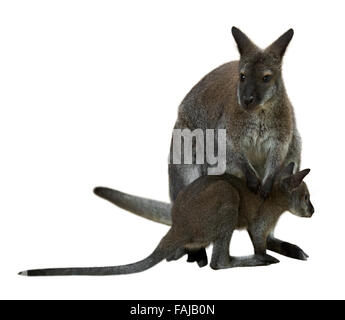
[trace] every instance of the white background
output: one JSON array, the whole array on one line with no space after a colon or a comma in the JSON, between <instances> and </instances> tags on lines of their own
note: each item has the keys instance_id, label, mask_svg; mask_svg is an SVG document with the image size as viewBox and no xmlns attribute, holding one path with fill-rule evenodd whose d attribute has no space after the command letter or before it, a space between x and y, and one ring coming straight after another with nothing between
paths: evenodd
<instances>
[{"instance_id":1,"label":"white background","mask_svg":"<svg viewBox=\"0 0 345 320\"><path fill-rule=\"evenodd\" d=\"M342 1L121 1L0 1L0 129L1 140L0 177L0 298L63 299L257 299L345 298L344 251L345 232L343 148L344 130L344 13ZM280 221L276 236L301 246L311 257L306 263L274 254L282 263L266 267L216 271L180 261L172 263L164 262L144 273L126 276L99 278L26 278L17 276L17 272L27 268L50 267L113 265L133 262L148 256L169 227L138 218L93 195L92 188L98 185L109 186L129 193L168 201L167 159L171 134L180 101L200 78L220 64L239 58L231 32L233 24L242 29L260 46L266 46L292 26L296 31L287 53L284 64L284 77L288 93L295 108L299 129L303 139L303 168L310 167L312 171L307 180L316 212L312 219L301 219L286 213ZM231 246L232 254L248 254L253 251L246 232L236 232Z\"/></svg>"}]
</instances>

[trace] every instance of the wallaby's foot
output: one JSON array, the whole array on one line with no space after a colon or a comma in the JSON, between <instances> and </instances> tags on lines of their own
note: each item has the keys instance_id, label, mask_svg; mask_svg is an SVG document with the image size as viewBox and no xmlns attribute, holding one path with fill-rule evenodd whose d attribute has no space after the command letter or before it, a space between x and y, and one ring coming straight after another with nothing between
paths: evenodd
<instances>
[{"instance_id":1,"label":"wallaby's foot","mask_svg":"<svg viewBox=\"0 0 345 320\"><path fill-rule=\"evenodd\" d=\"M247 187L254 193L257 194L260 188L260 182L258 178L254 172L248 171L246 174Z\"/></svg>"},{"instance_id":2,"label":"wallaby's foot","mask_svg":"<svg viewBox=\"0 0 345 320\"><path fill-rule=\"evenodd\" d=\"M257 260L259 264L257 265L267 265L279 263L280 261L274 257L267 254L257 254L255 255L254 256L254 260Z\"/></svg>"},{"instance_id":3,"label":"wallaby's foot","mask_svg":"<svg viewBox=\"0 0 345 320\"><path fill-rule=\"evenodd\" d=\"M187 263L188 261L188 263L192 263L196 262L195 255L192 253L188 253Z\"/></svg>"},{"instance_id":4,"label":"wallaby's foot","mask_svg":"<svg viewBox=\"0 0 345 320\"><path fill-rule=\"evenodd\" d=\"M225 262L215 262L211 263L211 268L215 270L219 270L223 269L241 267L267 266L273 264L275 264L281 262L277 259L269 255L265 254L255 254L255 255L240 257L230 257L229 261L224 263Z\"/></svg>"},{"instance_id":5,"label":"wallaby's foot","mask_svg":"<svg viewBox=\"0 0 345 320\"><path fill-rule=\"evenodd\" d=\"M280 254L294 259L302 260L306 261L309 257L301 248L296 245L280 240L276 238L268 238L267 243L267 249Z\"/></svg>"},{"instance_id":6,"label":"wallaby's foot","mask_svg":"<svg viewBox=\"0 0 345 320\"><path fill-rule=\"evenodd\" d=\"M197 251L188 251L188 257L187 262L191 263L196 262L200 268L204 267L208 265L208 258L205 249L201 249Z\"/></svg>"},{"instance_id":7,"label":"wallaby's foot","mask_svg":"<svg viewBox=\"0 0 345 320\"><path fill-rule=\"evenodd\" d=\"M208 260L207 255L206 257L197 261L198 266L201 268L202 268L208 265Z\"/></svg>"},{"instance_id":8,"label":"wallaby's foot","mask_svg":"<svg viewBox=\"0 0 345 320\"><path fill-rule=\"evenodd\" d=\"M227 254L223 256L215 259L214 257L212 260L210 266L213 270L218 270L230 268L232 267L231 262L232 264L232 258Z\"/></svg>"}]
</instances>

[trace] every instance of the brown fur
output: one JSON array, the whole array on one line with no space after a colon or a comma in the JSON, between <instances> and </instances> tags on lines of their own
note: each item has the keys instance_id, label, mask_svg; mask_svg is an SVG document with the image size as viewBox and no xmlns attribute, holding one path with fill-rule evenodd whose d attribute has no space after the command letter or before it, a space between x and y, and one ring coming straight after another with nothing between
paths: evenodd
<instances>
[{"instance_id":1,"label":"brown fur","mask_svg":"<svg viewBox=\"0 0 345 320\"><path fill-rule=\"evenodd\" d=\"M153 253L145 259L133 264L110 267L82 268L60 268L31 270L20 273L21 275L36 276L85 275L110 275L127 274L144 271L152 267L164 259L169 261L178 259L188 252L198 252L212 243L214 244L211 265L212 269L221 269L235 267L260 266L280 262L276 259L266 254L268 240L268 236L275 226L281 214L285 211L289 211L299 216L306 217L311 217L314 211L313 207L310 201L307 185L302 180L310 171L304 170L293 175L293 162L282 172L282 180L276 183L269 197L265 200L251 192L242 180L234 176L226 174L221 176L202 176L180 192L172 208L172 227ZM247 229L254 245L255 255L236 258L229 255L229 246L234 229ZM205 259L205 257L196 255L198 258Z\"/></svg>"},{"instance_id":2,"label":"brown fur","mask_svg":"<svg viewBox=\"0 0 345 320\"><path fill-rule=\"evenodd\" d=\"M300 164L300 139L296 126L293 108L286 93L281 73L282 61L286 48L292 37L293 33L291 29L264 50L260 49L249 40L240 30L233 28L233 33L241 55L241 59L224 64L211 72L195 85L182 102L180 106L175 129L200 129L227 128L227 173L246 178L248 186L252 191L258 191L262 179L261 193L263 197L268 196L279 168L294 161L297 171ZM206 173L206 165L183 165L170 164L169 169L171 200L174 200L181 188ZM253 101L249 106L243 102L247 95L253 95ZM263 83L263 77L266 73L272 76L267 83ZM240 82L240 74L246 74L246 81Z\"/></svg>"},{"instance_id":3,"label":"brown fur","mask_svg":"<svg viewBox=\"0 0 345 320\"><path fill-rule=\"evenodd\" d=\"M177 197L172 209L172 221L171 238L182 240L186 243L185 248L203 248L211 243L215 243L215 250L220 247L220 252L214 252L211 267L216 269L225 267L254 265L263 263L278 262L266 255L268 237L283 212L288 211L303 217L310 217L314 210L310 201L307 185L302 180L310 170L304 170L292 176L293 164L290 164L282 175L289 173L289 177L285 177L275 184L269 197L265 200L249 191L242 179L227 174L220 176L205 176L198 179L181 191ZM234 229L247 229L253 242L256 256L239 263L237 259L231 259L228 252L231 235Z\"/></svg>"},{"instance_id":4,"label":"brown fur","mask_svg":"<svg viewBox=\"0 0 345 320\"><path fill-rule=\"evenodd\" d=\"M282 62L287 47L293 35L293 31L289 30L267 48L262 50L251 41L246 35L237 28L233 28L232 32L240 53L240 60L227 63L210 72L193 87L180 104L175 129L227 129L226 173L245 179L250 190L256 192L260 191L263 198L268 197L275 179L279 179L277 172L281 166L286 166L292 161L295 165L295 172L299 170L301 155L301 140L296 125L294 112L285 89L282 74ZM105 188L96 188L95 193L100 196L123 208L148 219L167 224L171 224L170 207L172 205L122 193L118 191ZM179 192L198 178L207 174L207 164L169 164L169 186L171 203L173 204ZM270 249L287 256L304 260L308 257L301 249L294 245L275 238L272 231L268 239L268 245ZM249 105L244 104L244 100L249 94L255 98ZM263 77L268 74L272 75L268 82L263 82ZM245 75L245 82L240 80L241 73ZM198 258L192 258L188 261L198 261Z\"/></svg>"}]
</instances>

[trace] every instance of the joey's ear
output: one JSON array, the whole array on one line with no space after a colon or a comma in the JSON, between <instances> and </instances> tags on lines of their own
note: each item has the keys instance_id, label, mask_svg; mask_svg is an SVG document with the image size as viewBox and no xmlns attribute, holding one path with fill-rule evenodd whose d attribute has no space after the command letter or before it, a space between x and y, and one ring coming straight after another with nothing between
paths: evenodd
<instances>
[{"instance_id":1,"label":"joey's ear","mask_svg":"<svg viewBox=\"0 0 345 320\"><path fill-rule=\"evenodd\" d=\"M306 175L308 175L310 171L310 169L305 169L283 180L283 185L290 191L291 191L297 188L302 182Z\"/></svg>"},{"instance_id":2,"label":"joey's ear","mask_svg":"<svg viewBox=\"0 0 345 320\"><path fill-rule=\"evenodd\" d=\"M243 32L239 29L235 27L232 27L232 34L237 44L240 55L245 55L258 50L258 48Z\"/></svg>"},{"instance_id":3,"label":"joey's ear","mask_svg":"<svg viewBox=\"0 0 345 320\"><path fill-rule=\"evenodd\" d=\"M276 57L280 59L282 59L285 53L286 49L292 38L294 34L294 33L293 29L290 29L281 36L266 49L265 51L271 53Z\"/></svg>"}]
</instances>

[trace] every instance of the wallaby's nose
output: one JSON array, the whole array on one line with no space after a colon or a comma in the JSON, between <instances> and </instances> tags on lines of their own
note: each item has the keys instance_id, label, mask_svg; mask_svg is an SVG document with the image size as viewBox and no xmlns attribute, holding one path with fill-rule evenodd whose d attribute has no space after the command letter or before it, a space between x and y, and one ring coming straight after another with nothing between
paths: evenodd
<instances>
[{"instance_id":1,"label":"wallaby's nose","mask_svg":"<svg viewBox=\"0 0 345 320\"><path fill-rule=\"evenodd\" d=\"M314 213L314 208L312 204L310 204L309 211L311 217Z\"/></svg>"},{"instance_id":2,"label":"wallaby's nose","mask_svg":"<svg viewBox=\"0 0 345 320\"><path fill-rule=\"evenodd\" d=\"M246 106L248 106L253 103L254 99L255 98L251 95L252 96L245 96L243 99L244 102Z\"/></svg>"}]
</instances>

